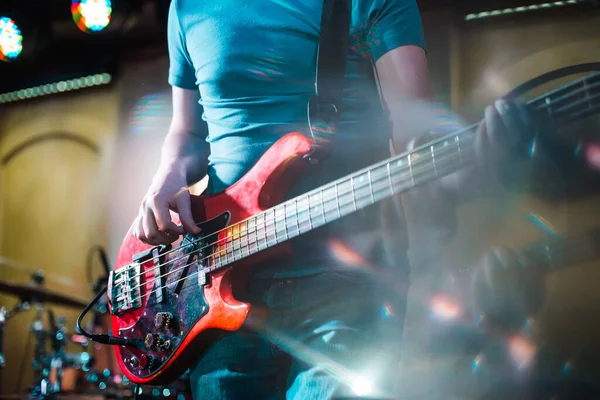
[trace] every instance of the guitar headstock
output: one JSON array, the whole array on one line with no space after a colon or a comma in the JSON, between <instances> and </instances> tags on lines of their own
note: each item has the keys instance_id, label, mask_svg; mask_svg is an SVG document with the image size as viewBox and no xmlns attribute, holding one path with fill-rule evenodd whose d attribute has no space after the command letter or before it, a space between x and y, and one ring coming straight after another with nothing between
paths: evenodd
<instances>
[{"instance_id":1,"label":"guitar headstock","mask_svg":"<svg viewBox=\"0 0 600 400\"><path fill-rule=\"evenodd\" d=\"M526 158L528 163L519 163L518 167L510 168L502 174L502 182L512 182L511 186L527 190L547 198L558 199L600 192L600 174L589 169L582 155L582 141L593 139L600 142L600 64L583 64L550 72L521 85L505 97L518 105L519 117L526 119L528 131L521 134L518 153Z\"/></svg>"}]
</instances>

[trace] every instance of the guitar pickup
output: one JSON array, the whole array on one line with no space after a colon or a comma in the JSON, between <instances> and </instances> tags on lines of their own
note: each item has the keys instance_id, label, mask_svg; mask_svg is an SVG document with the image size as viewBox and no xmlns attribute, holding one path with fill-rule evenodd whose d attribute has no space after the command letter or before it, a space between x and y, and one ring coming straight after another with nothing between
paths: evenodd
<instances>
[{"instance_id":1,"label":"guitar pickup","mask_svg":"<svg viewBox=\"0 0 600 400\"><path fill-rule=\"evenodd\" d=\"M157 303L162 303L166 296L166 271L165 258L162 254L165 250L164 251L165 245L163 248L159 248L155 247L152 252L152 258L154 265L154 278L156 283L154 290L156 297Z\"/></svg>"}]
</instances>

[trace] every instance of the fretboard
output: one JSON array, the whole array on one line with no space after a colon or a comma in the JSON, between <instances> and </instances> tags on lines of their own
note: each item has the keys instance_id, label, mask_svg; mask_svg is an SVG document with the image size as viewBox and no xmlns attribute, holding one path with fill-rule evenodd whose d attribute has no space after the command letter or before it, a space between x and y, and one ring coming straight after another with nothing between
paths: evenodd
<instances>
[{"instance_id":1,"label":"fretboard","mask_svg":"<svg viewBox=\"0 0 600 400\"><path fill-rule=\"evenodd\" d=\"M226 235L220 239L213 252L213 262L207 268L208 272L234 262L303 234L374 204L386 198L410 189L416 186L449 174L472 162L474 156L473 135L468 129L458 134L451 135L410 152L386 160L287 201L229 227L224 231Z\"/></svg>"},{"instance_id":2,"label":"fretboard","mask_svg":"<svg viewBox=\"0 0 600 400\"><path fill-rule=\"evenodd\" d=\"M399 193L457 171L474 161L474 131L478 124L473 124L461 130L404 154L393 157L313 190L228 227L219 233L219 241L212 244L212 256L206 268L207 273L301 235ZM594 73L527 102L527 107L537 115L545 114L555 126L560 126L600 111L600 73Z\"/></svg>"}]
</instances>

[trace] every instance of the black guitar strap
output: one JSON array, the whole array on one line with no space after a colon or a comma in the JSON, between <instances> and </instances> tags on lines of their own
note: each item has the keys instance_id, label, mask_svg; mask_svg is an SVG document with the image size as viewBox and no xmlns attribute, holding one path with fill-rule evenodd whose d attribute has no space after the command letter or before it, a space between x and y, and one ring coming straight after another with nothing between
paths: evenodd
<instances>
[{"instance_id":1,"label":"black guitar strap","mask_svg":"<svg viewBox=\"0 0 600 400\"><path fill-rule=\"evenodd\" d=\"M351 0L323 0L323 6L321 19L320 38L317 50L316 64L315 94L310 100L308 106L309 127L314 143L314 149L308 157L310 161L315 163L326 158L330 152L332 140L336 130L336 126L340 116L342 96L346 67L346 60L349 47L350 13Z\"/></svg>"}]
</instances>

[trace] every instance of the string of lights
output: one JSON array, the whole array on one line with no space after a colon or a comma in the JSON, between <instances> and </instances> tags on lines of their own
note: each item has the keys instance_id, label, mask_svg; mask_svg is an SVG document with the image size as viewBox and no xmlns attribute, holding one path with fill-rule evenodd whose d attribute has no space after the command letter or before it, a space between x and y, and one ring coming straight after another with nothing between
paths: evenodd
<instances>
[{"instance_id":1,"label":"string of lights","mask_svg":"<svg viewBox=\"0 0 600 400\"><path fill-rule=\"evenodd\" d=\"M557 1L538 4L535 4L495 10L485 11L477 13L471 13L465 16L465 21L470 21L478 19L486 18L509 14L536 11L540 10L577 4L587 1L585 0L566 0L564 1Z\"/></svg>"},{"instance_id":2,"label":"string of lights","mask_svg":"<svg viewBox=\"0 0 600 400\"><path fill-rule=\"evenodd\" d=\"M90 87L105 85L110 83L112 79L111 75L107 73L103 73L79 78L61 81L5 93L0 94L0 104L14 102L43 96L82 89Z\"/></svg>"}]
</instances>

